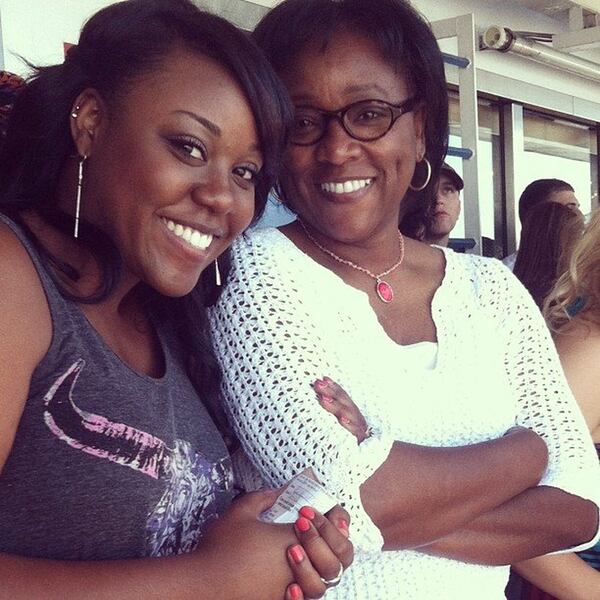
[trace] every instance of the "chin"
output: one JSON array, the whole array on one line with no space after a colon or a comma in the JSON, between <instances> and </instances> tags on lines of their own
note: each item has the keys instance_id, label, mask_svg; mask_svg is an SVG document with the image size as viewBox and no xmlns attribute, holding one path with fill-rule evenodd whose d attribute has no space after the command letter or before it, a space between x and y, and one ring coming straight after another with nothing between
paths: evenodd
<instances>
[{"instance_id":1,"label":"chin","mask_svg":"<svg viewBox=\"0 0 600 600\"><path fill-rule=\"evenodd\" d=\"M192 276L188 275L184 276L180 273L168 278L163 276L153 280L149 280L148 283L155 291L164 296L173 298L182 297L190 293L197 286L201 272L198 272L196 276Z\"/></svg>"}]
</instances>

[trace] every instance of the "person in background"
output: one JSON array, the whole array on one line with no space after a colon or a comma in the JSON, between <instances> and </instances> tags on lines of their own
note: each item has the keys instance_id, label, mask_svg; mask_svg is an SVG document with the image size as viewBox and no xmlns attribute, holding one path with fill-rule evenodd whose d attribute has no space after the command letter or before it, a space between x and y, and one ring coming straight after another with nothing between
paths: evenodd
<instances>
[{"instance_id":1,"label":"person in background","mask_svg":"<svg viewBox=\"0 0 600 600\"><path fill-rule=\"evenodd\" d=\"M237 239L232 248L232 268L227 286L209 314L215 349L224 373L222 389L229 416L246 454L265 483L276 486L310 467L331 494L344 504L352 516L355 561L338 586L326 592L330 600L451 600L503 598L510 563L551 551L592 545L598 537L599 467L587 429L569 389L541 314L520 282L496 260L457 253L399 235L398 223L418 205L426 212L447 150L448 107L442 55L430 27L407 0L284 0L263 18L253 35L286 85L296 112L279 182L280 197L299 219L279 229L255 230ZM364 414L362 421L342 412L337 419L322 410L336 405L334 380L346 389Z\"/></svg>"},{"instance_id":2,"label":"person in background","mask_svg":"<svg viewBox=\"0 0 600 600\"><path fill-rule=\"evenodd\" d=\"M600 359L600 212L595 212L583 236L576 245L570 257L567 270L562 274L549 294L545 303L544 312L555 341L566 376L585 418L600 458L600 377L598 367ZM547 594L542 593L531 586L526 586L520 600L589 600L600 598L600 543L594 547L579 553L545 556L517 564L513 567L524 577Z\"/></svg>"},{"instance_id":3,"label":"person in background","mask_svg":"<svg viewBox=\"0 0 600 600\"><path fill-rule=\"evenodd\" d=\"M530 210L537 205L547 202L553 202L564 205L576 212L581 212L579 208L580 204L575 195L573 187L565 181L557 179L540 179L532 182L526 187L520 197L518 210L520 222L523 225ZM501 260L505 265L512 270L515 264L518 252L516 252Z\"/></svg>"},{"instance_id":4,"label":"person in background","mask_svg":"<svg viewBox=\"0 0 600 600\"><path fill-rule=\"evenodd\" d=\"M575 244L581 237L584 227L584 219L582 213L557 202L546 202L535 206L528 211L521 232L519 250L513 272L528 290L541 310L546 297L559 276L566 270L571 253Z\"/></svg>"},{"instance_id":5,"label":"person in background","mask_svg":"<svg viewBox=\"0 0 600 600\"><path fill-rule=\"evenodd\" d=\"M291 112L284 89L254 43L227 21L201 11L189 0L131 0L113 4L95 14L83 28L78 45L70 49L63 64L38 68L15 100L0 158L0 597L13 600L246 599L292 600L320 596L352 559L347 512L337 508L338 522L310 510L298 526L264 523L257 518L277 497L272 490L242 497L231 507L234 488L218 393L220 375L206 326L205 303L217 294L217 258L225 265L228 246L261 211L275 178Z\"/></svg>"},{"instance_id":6,"label":"person in background","mask_svg":"<svg viewBox=\"0 0 600 600\"><path fill-rule=\"evenodd\" d=\"M462 179L450 165L444 162L441 168L434 201L426 226L422 241L428 244L433 244L447 248L450 235L455 226L461 211L460 191L465 187Z\"/></svg>"}]
</instances>

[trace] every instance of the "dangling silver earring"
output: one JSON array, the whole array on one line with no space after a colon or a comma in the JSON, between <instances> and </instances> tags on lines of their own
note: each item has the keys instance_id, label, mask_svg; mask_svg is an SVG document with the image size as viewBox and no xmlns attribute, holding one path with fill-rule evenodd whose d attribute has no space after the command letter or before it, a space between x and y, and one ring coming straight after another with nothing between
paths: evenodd
<instances>
[{"instance_id":1,"label":"dangling silver earring","mask_svg":"<svg viewBox=\"0 0 600 600\"><path fill-rule=\"evenodd\" d=\"M79 230L80 211L81 205L82 188L83 180L83 169L84 163L88 156L84 155L79 157L78 176L77 188L76 201L75 214L74 231L73 236L76 240L78 238Z\"/></svg>"},{"instance_id":2,"label":"dangling silver earring","mask_svg":"<svg viewBox=\"0 0 600 600\"><path fill-rule=\"evenodd\" d=\"M215 282L217 287L220 287L222 282L221 281L221 276L219 268L218 260L216 257L214 261L215 269Z\"/></svg>"},{"instance_id":3,"label":"dangling silver earring","mask_svg":"<svg viewBox=\"0 0 600 600\"><path fill-rule=\"evenodd\" d=\"M422 185L418 186L412 186L412 179L410 185L409 183L409 188L414 191L421 191L425 189L429 183L431 178L432 172L431 164L425 156L420 162L425 162L427 169L427 173L425 181Z\"/></svg>"}]
</instances>

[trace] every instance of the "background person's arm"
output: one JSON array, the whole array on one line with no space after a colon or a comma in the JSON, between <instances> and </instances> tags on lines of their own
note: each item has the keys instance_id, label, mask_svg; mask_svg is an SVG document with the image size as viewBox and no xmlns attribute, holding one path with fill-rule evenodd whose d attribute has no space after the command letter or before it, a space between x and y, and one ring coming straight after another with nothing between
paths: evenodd
<instances>
[{"instance_id":1,"label":"background person's arm","mask_svg":"<svg viewBox=\"0 0 600 600\"><path fill-rule=\"evenodd\" d=\"M600 329L597 325L578 323L569 332L561 335L555 335L555 342L568 382L581 409L589 429L597 441L600 428L600 376L597 366L600 360ZM586 563L576 553L566 555L542 556L513 565L516 571L540 588L561 600L586 600L592 597L600 596L600 573Z\"/></svg>"}]
</instances>

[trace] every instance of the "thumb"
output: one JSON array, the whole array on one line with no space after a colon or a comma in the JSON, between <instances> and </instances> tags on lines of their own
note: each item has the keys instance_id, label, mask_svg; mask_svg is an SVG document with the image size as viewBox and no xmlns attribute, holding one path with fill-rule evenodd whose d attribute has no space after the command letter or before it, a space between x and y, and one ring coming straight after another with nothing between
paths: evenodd
<instances>
[{"instance_id":1,"label":"thumb","mask_svg":"<svg viewBox=\"0 0 600 600\"><path fill-rule=\"evenodd\" d=\"M272 506L278 497L282 493L283 488L278 489L268 489L251 492L247 494L239 500L239 504L243 504L244 509L254 516L257 516Z\"/></svg>"}]
</instances>

